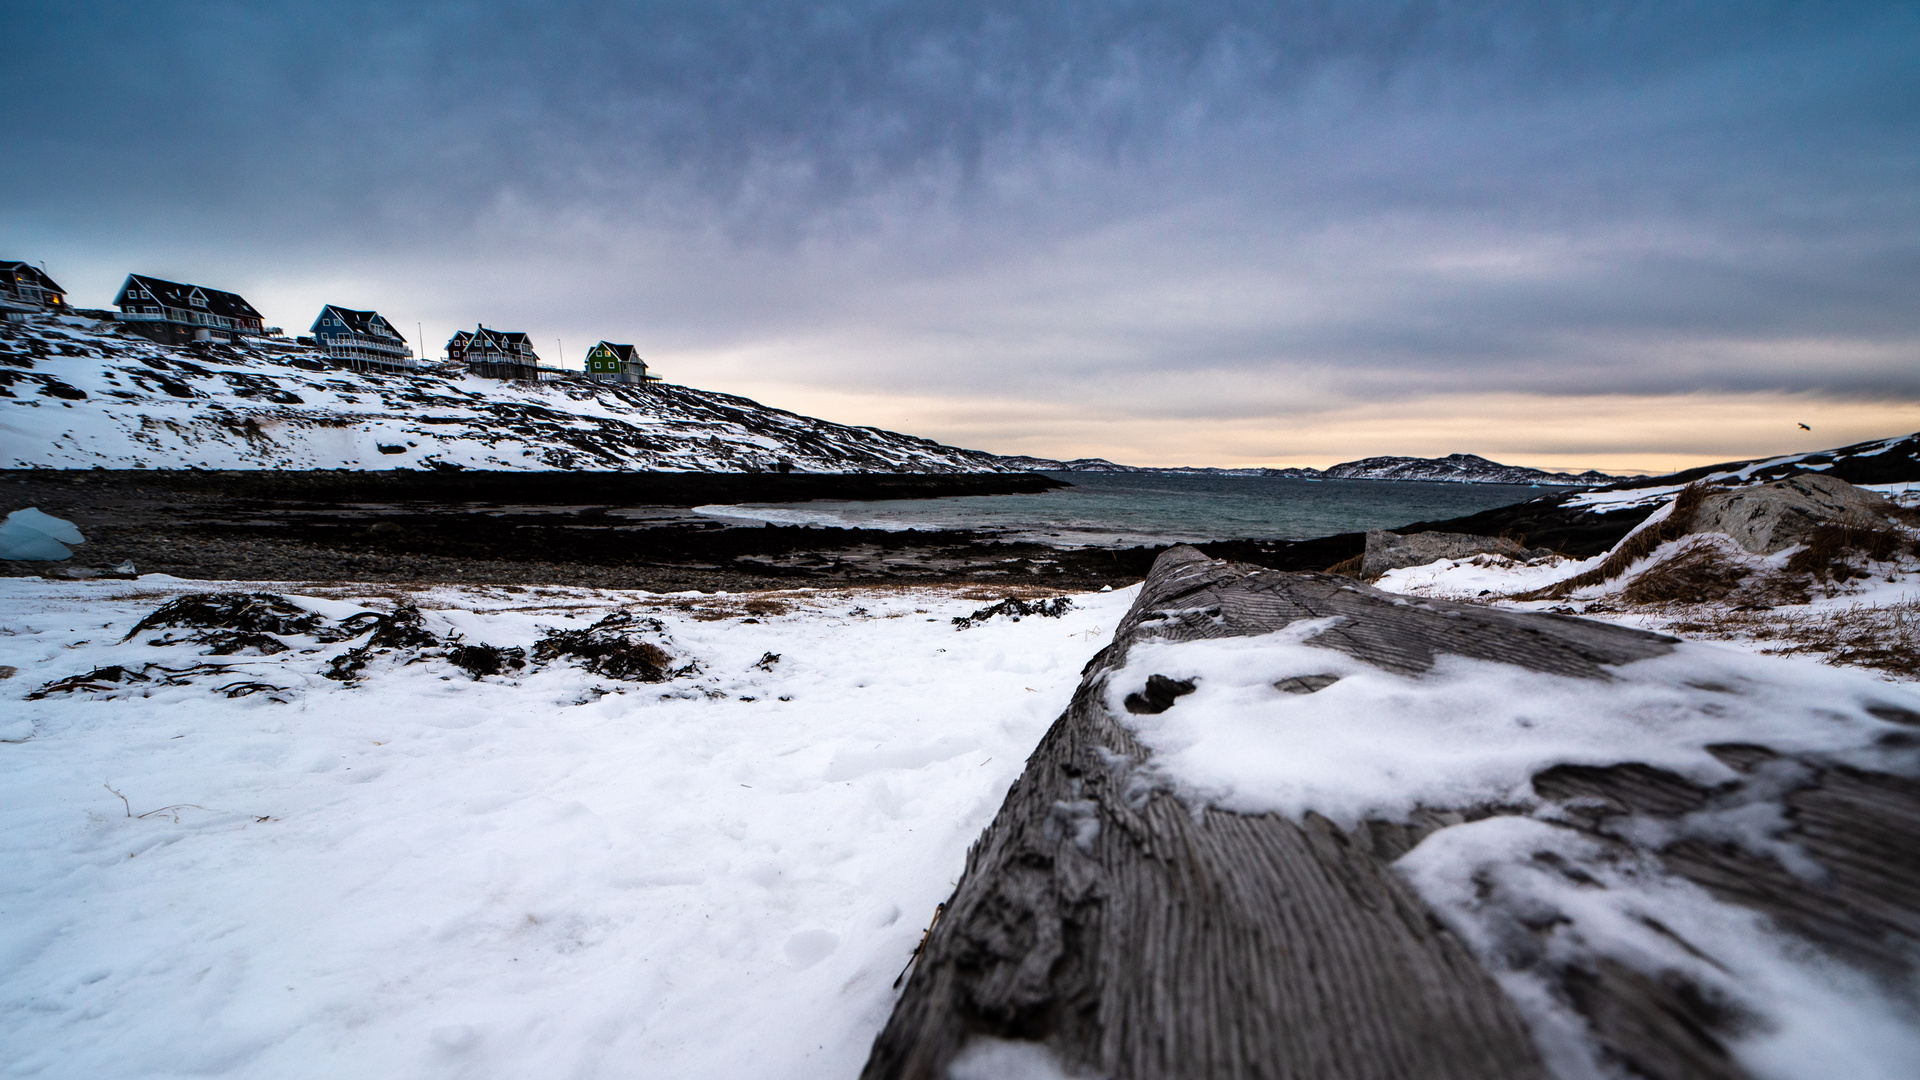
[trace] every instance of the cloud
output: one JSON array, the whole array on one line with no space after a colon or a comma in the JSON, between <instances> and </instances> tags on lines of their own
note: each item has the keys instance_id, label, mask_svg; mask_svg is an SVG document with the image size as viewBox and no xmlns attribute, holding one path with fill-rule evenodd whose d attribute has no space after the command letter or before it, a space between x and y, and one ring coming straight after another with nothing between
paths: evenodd
<instances>
[{"instance_id":1,"label":"cloud","mask_svg":"<svg viewBox=\"0 0 1920 1080\"><path fill-rule=\"evenodd\" d=\"M0 233L94 304L131 268L238 288L290 327L336 299L426 324L430 341L476 321L527 328L540 341L634 340L675 377L707 386L792 386L881 409L861 422L903 424L914 414L877 403L994 398L1008 416L1082 416L1069 428L1125 457L1129 428L1219 422L1389 438L1394 428L1333 421L1352 412L1452 414L1459 440L1498 441L1514 414L1474 405L1496 390L1570 416L1589 398L1774 401L1784 394L1903 408L1920 399L1920 17L1907 5L1358 2L1336 5L1099 3L593 4L4 4L0 67L16 152ZM991 450L1048 440L1048 432L993 428ZM956 439L984 428L935 424L917 432ZM1371 442L1335 456L1405 449Z\"/></svg>"}]
</instances>

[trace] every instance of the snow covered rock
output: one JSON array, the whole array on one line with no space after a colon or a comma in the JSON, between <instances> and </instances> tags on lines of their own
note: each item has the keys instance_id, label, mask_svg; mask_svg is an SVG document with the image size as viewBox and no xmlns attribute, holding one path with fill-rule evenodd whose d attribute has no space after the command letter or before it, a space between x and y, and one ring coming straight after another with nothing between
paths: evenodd
<instances>
[{"instance_id":1,"label":"snow covered rock","mask_svg":"<svg viewBox=\"0 0 1920 1080\"><path fill-rule=\"evenodd\" d=\"M1060 1074L1159 1077L1302 1076L1780 1078L1902 1075L1920 1055L1914 974L1920 966L1920 869L1907 854L1920 819L1920 696L1859 673L1736 652L1588 620L1394 596L1331 575L1278 573L1177 548L1164 555L979 843L862 1075L868 1080L941 1075L1012 1040ZM1129 707L1156 682L1181 688L1153 710Z\"/></svg>"},{"instance_id":2,"label":"snow covered rock","mask_svg":"<svg viewBox=\"0 0 1920 1080\"><path fill-rule=\"evenodd\" d=\"M1402 535L1382 530L1369 530L1366 535L1366 545L1361 568L1361 576L1371 579L1398 568L1426 565L1444 559L1460 559L1482 554L1494 554L1521 561L1551 554L1547 549L1527 549L1510 538L1430 531Z\"/></svg>"},{"instance_id":3,"label":"snow covered rock","mask_svg":"<svg viewBox=\"0 0 1920 1080\"><path fill-rule=\"evenodd\" d=\"M1807 542L1817 527L1826 524L1885 529L1892 505L1879 494L1859 488L1843 480L1817 473L1802 473L1765 484L1707 494L1694 511L1688 527L1692 533L1723 533L1748 552L1767 555Z\"/></svg>"},{"instance_id":4,"label":"snow covered rock","mask_svg":"<svg viewBox=\"0 0 1920 1080\"><path fill-rule=\"evenodd\" d=\"M71 557L72 551L68 545L85 544L85 539L73 523L45 513L34 507L10 512L4 522L0 522L0 560L37 561L61 561Z\"/></svg>"}]
</instances>

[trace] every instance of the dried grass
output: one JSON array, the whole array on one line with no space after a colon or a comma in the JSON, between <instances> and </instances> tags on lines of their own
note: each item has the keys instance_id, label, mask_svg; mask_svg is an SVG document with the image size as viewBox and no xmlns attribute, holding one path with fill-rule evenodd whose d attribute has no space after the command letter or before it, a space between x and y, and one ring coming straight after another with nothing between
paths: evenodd
<instances>
[{"instance_id":1,"label":"dried grass","mask_svg":"<svg viewBox=\"0 0 1920 1080\"><path fill-rule=\"evenodd\" d=\"M1899 676L1920 677L1920 600L1907 600L1884 606L1855 605L1845 608L1806 613L1785 613L1763 610L1708 609L1667 625L1668 631L1693 637L1744 639L1764 643L1763 653L1814 656L1829 664L1870 668Z\"/></svg>"},{"instance_id":2,"label":"dried grass","mask_svg":"<svg viewBox=\"0 0 1920 1080\"><path fill-rule=\"evenodd\" d=\"M1816 526L1804 547L1789 558L1785 566L1789 572L1810 575L1816 578L1841 581L1869 576L1870 572L1855 561L1886 562L1914 548L1913 540L1893 528L1882 526L1866 527L1835 523Z\"/></svg>"},{"instance_id":3,"label":"dried grass","mask_svg":"<svg viewBox=\"0 0 1920 1080\"><path fill-rule=\"evenodd\" d=\"M1675 496L1670 513L1665 519L1630 536L1615 548L1598 566L1538 590L1512 597L1517 600L1562 599L1579 589L1604 583L1621 577L1635 564L1648 557L1661 546L1689 534L1698 507L1708 492L1707 486L1699 481L1681 489Z\"/></svg>"},{"instance_id":4,"label":"dried grass","mask_svg":"<svg viewBox=\"0 0 1920 1080\"><path fill-rule=\"evenodd\" d=\"M1349 577L1359 579L1361 575L1364 562L1364 553L1331 565L1324 572L1329 574Z\"/></svg>"},{"instance_id":5,"label":"dried grass","mask_svg":"<svg viewBox=\"0 0 1920 1080\"><path fill-rule=\"evenodd\" d=\"M1688 546L1635 576L1618 595L1622 602L1635 605L1702 604L1724 600L1736 590L1751 573L1750 569L1728 555L1718 543L1704 542Z\"/></svg>"}]
</instances>

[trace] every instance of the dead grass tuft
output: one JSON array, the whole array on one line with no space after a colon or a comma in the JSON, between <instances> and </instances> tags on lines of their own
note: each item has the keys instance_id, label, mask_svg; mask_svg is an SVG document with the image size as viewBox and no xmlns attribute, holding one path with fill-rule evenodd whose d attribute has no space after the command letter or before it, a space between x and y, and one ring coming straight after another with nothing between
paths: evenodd
<instances>
[{"instance_id":1,"label":"dead grass tuft","mask_svg":"<svg viewBox=\"0 0 1920 1080\"><path fill-rule=\"evenodd\" d=\"M1723 600L1733 593L1750 574L1749 569L1727 556L1717 543L1698 543L1686 548L1635 576L1619 595L1623 602L1636 605L1700 604Z\"/></svg>"},{"instance_id":2,"label":"dead grass tuft","mask_svg":"<svg viewBox=\"0 0 1920 1080\"><path fill-rule=\"evenodd\" d=\"M1835 523L1819 525L1813 530L1806 545L1787 560L1786 570L1792 573L1809 574L1816 578L1840 581L1869 576L1870 572L1855 561L1886 562L1914 548L1913 542L1895 529L1883 526L1864 527Z\"/></svg>"},{"instance_id":3,"label":"dead grass tuft","mask_svg":"<svg viewBox=\"0 0 1920 1080\"><path fill-rule=\"evenodd\" d=\"M1684 487L1676 494L1671 511L1665 519L1630 536L1613 550L1599 566L1551 585L1513 598L1518 600L1563 599L1578 589L1607 582L1622 576L1636 563L1646 558L1662 545L1687 535L1692 525L1696 510L1708 492L1706 484L1695 482Z\"/></svg>"},{"instance_id":4,"label":"dead grass tuft","mask_svg":"<svg viewBox=\"0 0 1920 1080\"><path fill-rule=\"evenodd\" d=\"M1364 561L1364 554L1360 554L1334 564L1328 567L1324 572L1329 574L1356 578L1360 578Z\"/></svg>"},{"instance_id":5,"label":"dead grass tuft","mask_svg":"<svg viewBox=\"0 0 1920 1080\"><path fill-rule=\"evenodd\" d=\"M1787 614L1764 610L1709 609L1664 627L1671 632L1692 637L1739 638L1765 643L1761 651L1774 654L1813 656L1835 666L1858 666L1907 677L1920 677L1920 600L1907 600L1884 606L1854 605L1847 608L1807 613Z\"/></svg>"}]
</instances>

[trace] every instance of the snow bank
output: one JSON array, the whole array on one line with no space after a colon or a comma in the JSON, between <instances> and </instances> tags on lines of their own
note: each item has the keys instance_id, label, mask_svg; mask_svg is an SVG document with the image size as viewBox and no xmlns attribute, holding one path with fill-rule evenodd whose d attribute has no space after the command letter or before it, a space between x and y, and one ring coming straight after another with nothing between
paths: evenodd
<instances>
[{"instance_id":1,"label":"snow bank","mask_svg":"<svg viewBox=\"0 0 1920 1080\"><path fill-rule=\"evenodd\" d=\"M740 597L527 589L438 589L415 595L433 633L525 649L548 627L583 628L619 606L661 621L676 650L700 669L664 684L620 683L565 662L477 681L443 660L375 656L356 685L324 678L331 657L356 642L305 642L273 654L202 655L206 645L150 630L120 644L129 627L173 596L205 586L150 577L137 582L0 581L0 663L3 710L31 728L27 741L0 745L0 1016L0 1059L21 1076L525 1077L530 1076L853 1077L893 1002L892 984L1032 746L1069 699L1086 656L1110 634L1134 590L1080 596L1062 619L995 620L954 630L982 601L933 591L795 592L749 615ZM221 669L176 686L154 681L25 701L30 690L75 673L133 663ZM341 589L297 601L335 620L392 602ZM283 689L229 698L217 689L250 680Z\"/></svg>"}]
</instances>

